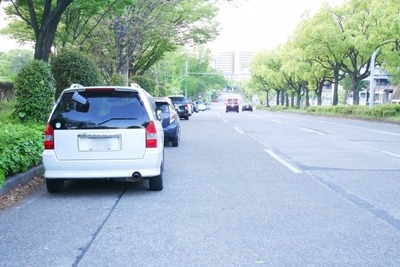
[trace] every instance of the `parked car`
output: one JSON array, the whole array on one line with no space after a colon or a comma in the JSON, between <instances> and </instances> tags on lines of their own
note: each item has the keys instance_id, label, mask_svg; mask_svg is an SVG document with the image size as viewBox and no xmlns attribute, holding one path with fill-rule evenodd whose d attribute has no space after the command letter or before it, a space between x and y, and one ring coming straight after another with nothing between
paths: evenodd
<instances>
[{"instance_id":1,"label":"parked car","mask_svg":"<svg viewBox=\"0 0 400 267\"><path fill-rule=\"evenodd\" d=\"M242 111L249 111L253 112L253 108L251 104L245 103L247 104L242 105Z\"/></svg>"},{"instance_id":2,"label":"parked car","mask_svg":"<svg viewBox=\"0 0 400 267\"><path fill-rule=\"evenodd\" d=\"M174 105L175 108L178 113L179 117L188 120L190 115L191 106L188 100L183 96L168 96L171 100Z\"/></svg>"},{"instance_id":3,"label":"parked car","mask_svg":"<svg viewBox=\"0 0 400 267\"><path fill-rule=\"evenodd\" d=\"M226 112L230 112L231 111L239 113L239 100L237 99L227 99L227 102L225 103L226 107Z\"/></svg>"},{"instance_id":4,"label":"parked car","mask_svg":"<svg viewBox=\"0 0 400 267\"><path fill-rule=\"evenodd\" d=\"M142 179L149 179L149 190L163 190L164 133L161 121L161 111L157 112L154 100L146 91L133 83L132 87L124 86L89 86L73 85L62 92L50 115L44 134L44 150L42 158L47 189L50 193L61 192L66 179L96 179L100 178L127 181L138 181Z\"/></svg>"},{"instance_id":5,"label":"parked car","mask_svg":"<svg viewBox=\"0 0 400 267\"><path fill-rule=\"evenodd\" d=\"M188 105L189 103L189 111L190 117L194 112L198 112L197 108L195 104L190 97L188 97L186 98Z\"/></svg>"},{"instance_id":6,"label":"parked car","mask_svg":"<svg viewBox=\"0 0 400 267\"><path fill-rule=\"evenodd\" d=\"M162 121L162 125L164 130L164 141L171 141L173 147L178 147L180 138L181 131L180 124L180 119L178 114L170 98L166 97L154 97L155 101L157 110L161 110L163 115Z\"/></svg>"},{"instance_id":7,"label":"parked car","mask_svg":"<svg viewBox=\"0 0 400 267\"><path fill-rule=\"evenodd\" d=\"M205 103L204 104L206 108L206 110L210 110L211 108L211 104L207 102Z\"/></svg>"},{"instance_id":8,"label":"parked car","mask_svg":"<svg viewBox=\"0 0 400 267\"><path fill-rule=\"evenodd\" d=\"M205 111L206 109L206 107L202 100L199 100L195 101L195 102L197 106L198 111Z\"/></svg>"}]
</instances>

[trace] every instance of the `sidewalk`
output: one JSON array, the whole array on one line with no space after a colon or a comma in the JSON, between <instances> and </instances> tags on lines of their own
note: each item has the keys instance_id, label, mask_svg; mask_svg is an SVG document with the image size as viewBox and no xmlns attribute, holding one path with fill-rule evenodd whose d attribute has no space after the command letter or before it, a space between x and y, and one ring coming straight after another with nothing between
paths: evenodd
<instances>
[{"instance_id":1,"label":"sidewalk","mask_svg":"<svg viewBox=\"0 0 400 267\"><path fill-rule=\"evenodd\" d=\"M12 189L18 186L18 185L26 183L33 179L34 177L43 171L43 165L41 164L39 165L31 168L25 172L24 173L20 173L7 177L6 178L5 182L0 190L0 196L3 195Z\"/></svg>"}]
</instances>

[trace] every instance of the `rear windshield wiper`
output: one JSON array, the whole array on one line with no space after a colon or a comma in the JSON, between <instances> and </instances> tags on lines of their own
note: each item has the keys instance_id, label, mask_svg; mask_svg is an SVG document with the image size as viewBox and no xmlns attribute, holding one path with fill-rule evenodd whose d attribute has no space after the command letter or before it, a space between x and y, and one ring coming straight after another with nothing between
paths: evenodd
<instances>
[{"instance_id":1,"label":"rear windshield wiper","mask_svg":"<svg viewBox=\"0 0 400 267\"><path fill-rule=\"evenodd\" d=\"M104 121L100 123L96 123L98 124L95 126L99 126L106 123L110 121L117 120L137 120L137 118L131 117L114 117L116 118L111 118Z\"/></svg>"}]
</instances>

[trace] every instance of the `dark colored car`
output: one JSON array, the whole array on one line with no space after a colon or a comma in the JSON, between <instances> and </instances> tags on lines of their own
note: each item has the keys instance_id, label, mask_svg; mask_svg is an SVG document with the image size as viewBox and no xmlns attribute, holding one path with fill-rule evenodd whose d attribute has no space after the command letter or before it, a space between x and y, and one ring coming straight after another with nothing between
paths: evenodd
<instances>
[{"instance_id":1,"label":"dark colored car","mask_svg":"<svg viewBox=\"0 0 400 267\"><path fill-rule=\"evenodd\" d=\"M181 130L180 125L180 119L178 114L170 98L166 97L156 97L154 98L156 105L156 109L161 110L163 115L162 118L162 124L164 131L164 135L165 141L171 141L173 147L178 147L179 143Z\"/></svg>"},{"instance_id":2,"label":"dark colored car","mask_svg":"<svg viewBox=\"0 0 400 267\"><path fill-rule=\"evenodd\" d=\"M185 96L168 96L171 100L180 118L184 118L187 120L189 120L189 116L191 116L191 105Z\"/></svg>"},{"instance_id":3,"label":"dark colored car","mask_svg":"<svg viewBox=\"0 0 400 267\"><path fill-rule=\"evenodd\" d=\"M249 111L253 112L253 108L251 104L245 104L243 105L242 106L242 111Z\"/></svg>"},{"instance_id":4,"label":"dark colored car","mask_svg":"<svg viewBox=\"0 0 400 267\"><path fill-rule=\"evenodd\" d=\"M227 99L227 101L225 105L226 105L226 112L230 112L230 111L239 113L239 103L238 99Z\"/></svg>"}]
</instances>

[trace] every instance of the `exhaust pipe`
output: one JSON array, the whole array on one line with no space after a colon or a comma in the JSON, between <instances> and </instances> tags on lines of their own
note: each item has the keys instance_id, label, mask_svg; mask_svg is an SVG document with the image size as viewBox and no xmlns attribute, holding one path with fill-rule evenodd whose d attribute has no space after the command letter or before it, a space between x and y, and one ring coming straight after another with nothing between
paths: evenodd
<instances>
[{"instance_id":1,"label":"exhaust pipe","mask_svg":"<svg viewBox=\"0 0 400 267\"><path fill-rule=\"evenodd\" d=\"M133 178L136 179L141 179L142 177L142 175L138 172L134 172L132 175Z\"/></svg>"}]
</instances>

